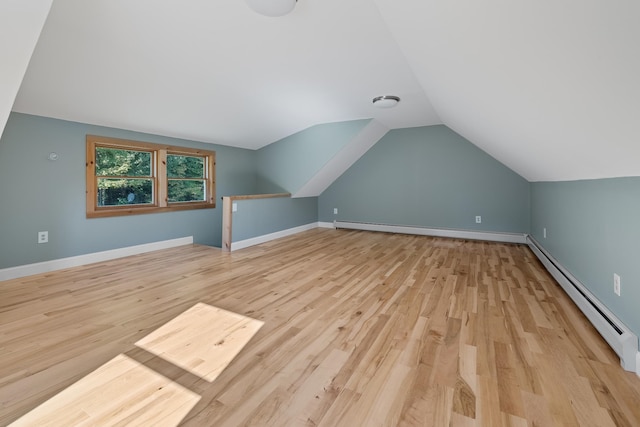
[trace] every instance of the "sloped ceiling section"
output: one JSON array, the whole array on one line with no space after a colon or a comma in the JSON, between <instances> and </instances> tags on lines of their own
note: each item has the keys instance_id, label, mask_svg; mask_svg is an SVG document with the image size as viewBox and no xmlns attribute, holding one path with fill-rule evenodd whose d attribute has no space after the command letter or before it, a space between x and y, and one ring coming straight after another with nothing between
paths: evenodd
<instances>
[{"instance_id":1,"label":"sloped ceiling section","mask_svg":"<svg viewBox=\"0 0 640 427\"><path fill-rule=\"evenodd\" d=\"M240 147L256 149L318 124L374 118L391 128L441 124L428 99L387 29L374 3L369 0L300 0L291 14L276 19L258 15L242 0L136 0L56 0L15 103L18 112ZM393 110L378 110L371 105L373 97L390 93L400 96L403 102Z\"/></svg>"},{"instance_id":2,"label":"sloped ceiling section","mask_svg":"<svg viewBox=\"0 0 640 427\"><path fill-rule=\"evenodd\" d=\"M0 3L0 56L2 60L0 72L0 137L2 134L24 75L44 24L51 7L52 0L5 0Z\"/></svg>"},{"instance_id":3,"label":"sloped ceiling section","mask_svg":"<svg viewBox=\"0 0 640 427\"><path fill-rule=\"evenodd\" d=\"M570 180L640 175L640 2L572 1L557 2L539 1L477 1L373 0L443 122L530 181Z\"/></svg>"},{"instance_id":4,"label":"sloped ceiling section","mask_svg":"<svg viewBox=\"0 0 640 427\"><path fill-rule=\"evenodd\" d=\"M91 0L55 0L14 103L14 110L19 112L240 147L256 149L318 124L374 118L388 129L445 124L530 181L567 180L640 175L640 1L545 1L321 0L300 0L291 14L276 19L257 15L241 0ZM391 111L372 108L371 99L381 94L399 94L403 101ZM5 30L2 13L2 43L11 46L17 39L34 40L18 30ZM10 67L25 67L22 59L9 59ZM1 4L36 4L36 1L10 0ZM32 51L26 47L18 57L28 57ZM2 94L0 100L6 105L11 96Z\"/></svg>"}]
</instances>

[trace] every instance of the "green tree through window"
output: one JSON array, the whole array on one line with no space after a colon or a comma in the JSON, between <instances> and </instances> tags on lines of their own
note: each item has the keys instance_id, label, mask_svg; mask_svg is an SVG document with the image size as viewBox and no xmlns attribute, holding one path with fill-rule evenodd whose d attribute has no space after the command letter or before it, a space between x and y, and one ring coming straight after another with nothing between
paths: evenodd
<instances>
[{"instance_id":1,"label":"green tree through window","mask_svg":"<svg viewBox=\"0 0 640 427\"><path fill-rule=\"evenodd\" d=\"M95 217L144 213L174 210L209 208L215 208L215 152L182 147L160 145L156 144L87 135L87 217Z\"/></svg>"},{"instance_id":2,"label":"green tree through window","mask_svg":"<svg viewBox=\"0 0 640 427\"><path fill-rule=\"evenodd\" d=\"M203 201L205 197L205 166L203 157L199 157L168 154L167 159L168 195L168 199L169 203L178 202Z\"/></svg>"},{"instance_id":3,"label":"green tree through window","mask_svg":"<svg viewBox=\"0 0 640 427\"><path fill-rule=\"evenodd\" d=\"M103 147L96 147L96 172L98 189L97 200L97 206L112 206L130 204L150 204L154 202L153 197L152 152L118 149Z\"/></svg>"}]
</instances>

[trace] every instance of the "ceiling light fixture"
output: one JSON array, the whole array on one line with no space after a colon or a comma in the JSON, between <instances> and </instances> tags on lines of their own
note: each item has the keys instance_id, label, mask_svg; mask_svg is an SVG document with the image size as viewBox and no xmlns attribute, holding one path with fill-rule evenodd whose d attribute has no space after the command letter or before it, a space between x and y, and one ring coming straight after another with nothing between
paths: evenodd
<instances>
[{"instance_id":1,"label":"ceiling light fixture","mask_svg":"<svg viewBox=\"0 0 640 427\"><path fill-rule=\"evenodd\" d=\"M297 0L245 0L251 9L260 14L271 17L276 17L283 16L291 12L295 7Z\"/></svg>"},{"instance_id":2,"label":"ceiling light fixture","mask_svg":"<svg viewBox=\"0 0 640 427\"><path fill-rule=\"evenodd\" d=\"M378 96L373 99L373 105L379 108L391 108L396 106L400 102L400 98L398 96L390 95L385 95L383 96Z\"/></svg>"}]
</instances>

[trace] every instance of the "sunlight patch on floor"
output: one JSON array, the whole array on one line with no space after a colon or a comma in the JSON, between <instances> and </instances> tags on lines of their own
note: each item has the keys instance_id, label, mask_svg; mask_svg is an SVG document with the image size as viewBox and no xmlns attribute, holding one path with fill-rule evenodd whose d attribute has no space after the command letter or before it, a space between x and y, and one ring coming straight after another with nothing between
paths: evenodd
<instances>
[{"instance_id":1,"label":"sunlight patch on floor","mask_svg":"<svg viewBox=\"0 0 640 427\"><path fill-rule=\"evenodd\" d=\"M11 426L109 426L113 425L146 426L156 425L177 426L199 400L200 396L124 355L120 354L88 375L14 422Z\"/></svg>"},{"instance_id":2,"label":"sunlight patch on floor","mask_svg":"<svg viewBox=\"0 0 640 427\"><path fill-rule=\"evenodd\" d=\"M202 397L124 354L120 354L14 422L9 426L112 426L116 425L139 426L177 426ZM202 303L198 303L136 343L137 346L209 382L213 381L225 369L263 325L263 322Z\"/></svg>"},{"instance_id":3,"label":"sunlight patch on floor","mask_svg":"<svg viewBox=\"0 0 640 427\"><path fill-rule=\"evenodd\" d=\"M215 380L262 326L263 322L251 318L202 303L198 303L194 306L136 343L137 346L181 368L210 382Z\"/></svg>"}]
</instances>

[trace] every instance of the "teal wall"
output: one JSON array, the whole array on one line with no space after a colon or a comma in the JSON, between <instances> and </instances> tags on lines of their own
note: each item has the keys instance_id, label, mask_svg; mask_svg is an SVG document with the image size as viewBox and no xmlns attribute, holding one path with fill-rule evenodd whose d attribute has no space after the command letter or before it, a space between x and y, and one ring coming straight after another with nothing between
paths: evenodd
<instances>
[{"instance_id":1,"label":"teal wall","mask_svg":"<svg viewBox=\"0 0 640 427\"><path fill-rule=\"evenodd\" d=\"M445 126L434 126L392 130L366 153L319 197L319 221L341 220L401 225L487 231L527 233L529 229L529 182ZM482 215L482 224L475 224L475 215ZM333 207L338 208L339 215L333 215Z\"/></svg>"},{"instance_id":2,"label":"teal wall","mask_svg":"<svg viewBox=\"0 0 640 427\"><path fill-rule=\"evenodd\" d=\"M296 192L305 184L367 125L370 120L357 120L353 121L323 124L314 126L292 135L260 149L257 153L257 170L260 193Z\"/></svg>"},{"instance_id":3,"label":"teal wall","mask_svg":"<svg viewBox=\"0 0 640 427\"><path fill-rule=\"evenodd\" d=\"M196 243L221 246L221 196L282 191L295 192L367 125L367 120L315 126L257 151L214 145L34 116L12 113L0 141L0 269L192 235ZM640 265L635 244L640 240L640 229L635 222L640 212L640 177L531 184L447 127L437 126L392 130L329 187L319 198L292 199L288 198L239 201L239 210L234 216L234 242L318 221L338 220L484 231L531 233L558 261L636 333L640 335L640 312L635 305L640 299ZM85 218L85 135L90 134L215 150L217 154L216 174L218 207L214 209L92 219ZM613 272L621 275L622 297L613 294ZM49 230L49 244L36 244L37 231ZM61 158L54 162L47 160L48 152L57 152ZM483 216L483 224L475 224L475 215ZM333 215L333 207L339 208L339 215Z\"/></svg>"},{"instance_id":4,"label":"teal wall","mask_svg":"<svg viewBox=\"0 0 640 427\"><path fill-rule=\"evenodd\" d=\"M4 268L193 235L195 242L219 247L221 243L221 195L248 194L255 192L256 183L254 151L170 138L28 115L11 113L0 142L0 268ZM107 218L85 219L85 134L95 134L104 136L215 150L216 154L217 207L213 209L186 211ZM49 243L37 244L37 231L49 231ZM49 152L57 152L60 159L54 162L47 159Z\"/></svg>"},{"instance_id":5,"label":"teal wall","mask_svg":"<svg viewBox=\"0 0 640 427\"><path fill-rule=\"evenodd\" d=\"M637 306L640 301L640 262L638 244L640 240L640 228L637 223L640 216L640 177L563 182L531 183L531 234L540 244L630 328L640 336L640 311ZM621 276L621 297L616 296L613 291L613 273ZM543 238L543 230L546 226L548 236Z\"/></svg>"},{"instance_id":6,"label":"teal wall","mask_svg":"<svg viewBox=\"0 0 640 427\"><path fill-rule=\"evenodd\" d=\"M219 196L283 191L295 192L367 125L367 120L315 126L257 151L227 147L34 116L12 113L0 141L0 269L192 235L196 243L221 246L222 203ZM636 222L640 214L640 177L531 184L447 127L437 126L392 130L329 187L319 198L285 198L238 201L239 210L234 215L234 242L314 222L340 220L442 228L529 233L632 330L640 335L640 265L636 243L640 241L640 228ZM85 138L88 134L215 150L218 156L216 173L218 208L109 218L85 219ZM613 294L613 272L621 276L622 297ZM49 230L49 244L37 244L37 231ZM48 152L58 152L59 161L47 160ZM475 224L475 215L482 215L483 224ZM333 215L333 207L339 208L339 215Z\"/></svg>"},{"instance_id":7,"label":"teal wall","mask_svg":"<svg viewBox=\"0 0 640 427\"><path fill-rule=\"evenodd\" d=\"M232 228L232 243L247 239L317 222L317 198L287 198L274 198L239 200L234 201L237 205L237 212L233 213Z\"/></svg>"}]
</instances>

